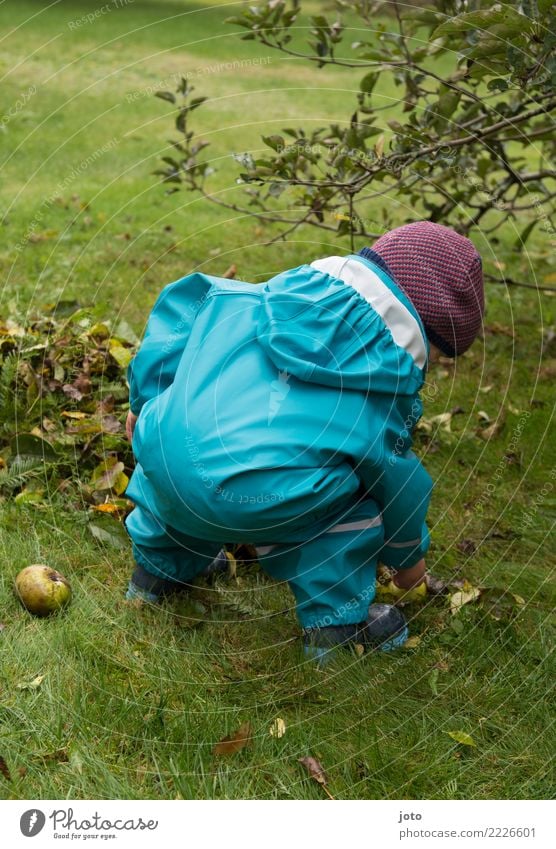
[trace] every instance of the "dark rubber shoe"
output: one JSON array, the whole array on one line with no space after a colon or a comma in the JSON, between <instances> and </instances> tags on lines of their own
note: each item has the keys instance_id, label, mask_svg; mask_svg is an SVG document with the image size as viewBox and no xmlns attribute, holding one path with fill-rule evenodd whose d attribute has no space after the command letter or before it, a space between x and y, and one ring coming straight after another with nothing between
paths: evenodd
<instances>
[{"instance_id":1,"label":"dark rubber shoe","mask_svg":"<svg viewBox=\"0 0 556 849\"><path fill-rule=\"evenodd\" d=\"M346 647L360 645L364 651L374 650L385 651L391 651L403 645L408 637L408 630L405 618L398 608L392 605L382 604L372 604L369 608L366 622L353 625L341 626L329 626L321 628L306 629L304 633L304 650L305 654L321 663L326 659L330 651L340 646Z\"/></svg>"},{"instance_id":2,"label":"dark rubber shoe","mask_svg":"<svg viewBox=\"0 0 556 849\"><path fill-rule=\"evenodd\" d=\"M179 591L188 589L188 585L186 585L159 577L147 571L140 565L136 564L127 589L126 600L140 600L149 603L156 603L169 596Z\"/></svg>"},{"instance_id":3,"label":"dark rubber shoe","mask_svg":"<svg viewBox=\"0 0 556 849\"><path fill-rule=\"evenodd\" d=\"M126 597L127 601L138 600L148 603L156 603L179 592L186 592L191 588L192 584L161 578L147 571L137 563L128 586ZM212 578L228 569L228 558L223 548L211 563L200 573L201 577Z\"/></svg>"},{"instance_id":4,"label":"dark rubber shoe","mask_svg":"<svg viewBox=\"0 0 556 849\"><path fill-rule=\"evenodd\" d=\"M212 562L200 573L200 577L211 578L228 571L230 562L234 560L234 556L224 550L222 548Z\"/></svg>"},{"instance_id":5,"label":"dark rubber shoe","mask_svg":"<svg viewBox=\"0 0 556 849\"><path fill-rule=\"evenodd\" d=\"M383 651L390 651L401 646L408 638L409 633L405 618L399 609L393 605L378 603L370 605L364 628L364 643L366 647Z\"/></svg>"}]
</instances>

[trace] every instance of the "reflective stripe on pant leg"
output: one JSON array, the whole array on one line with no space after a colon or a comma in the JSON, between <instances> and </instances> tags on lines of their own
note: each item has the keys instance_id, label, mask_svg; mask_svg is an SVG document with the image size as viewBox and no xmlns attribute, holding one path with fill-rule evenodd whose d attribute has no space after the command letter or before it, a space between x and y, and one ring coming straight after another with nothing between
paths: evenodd
<instances>
[{"instance_id":1,"label":"reflective stripe on pant leg","mask_svg":"<svg viewBox=\"0 0 556 849\"><path fill-rule=\"evenodd\" d=\"M348 515L342 514L341 520L313 539L308 528L309 541L258 548L262 568L277 580L288 581L296 599L299 619L304 628L351 624L365 620L368 607L374 599L377 555L383 543L383 530L379 510L374 501L368 500L356 506ZM266 549L266 553L260 553L261 548Z\"/></svg>"}]
</instances>

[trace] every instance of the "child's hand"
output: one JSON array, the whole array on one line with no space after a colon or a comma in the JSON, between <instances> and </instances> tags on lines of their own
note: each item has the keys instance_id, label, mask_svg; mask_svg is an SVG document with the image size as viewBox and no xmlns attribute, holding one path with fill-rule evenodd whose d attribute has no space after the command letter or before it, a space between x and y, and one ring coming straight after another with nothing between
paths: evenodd
<instances>
[{"instance_id":1,"label":"child's hand","mask_svg":"<svg viewBox=\"0 0 556 849\"><path fill-rule=\"evenodd\" d=\"M426 568L425 560L421 559L419 562L409 569L401 569L397 571L393 578L394 583L398 588L408 590L420 584L425 580Z\"/></svg>"},{"instance_id":2,"label":"child's hand","mask_svg":"<svg viewBox=\"0 0 556 849\"><path fill-rule=\"evenodd\" d=\"M137 418L130 410L128 413L126 421L126 434L129 441L131 442Z\"/></svg>"},{"instance_id":3,"label":"child's hand","mask_svg":"<svg viewBox=\"0 0 556 849\"><path fill-rule=\"evenodd\" d=\"M428 592L426 581L426 567L425 560L421 559L419 562L409 569L402 569L395 571L388 583L377 583L376 590L378 597L386 597L394 599L394 603L420 603L426 600Z\"/></svg>"}]
</instances>

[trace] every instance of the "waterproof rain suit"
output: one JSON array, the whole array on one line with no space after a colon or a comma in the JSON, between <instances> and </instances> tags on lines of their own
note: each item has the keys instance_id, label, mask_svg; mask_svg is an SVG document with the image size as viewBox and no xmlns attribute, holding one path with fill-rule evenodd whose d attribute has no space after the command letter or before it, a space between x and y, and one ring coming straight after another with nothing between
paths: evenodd
<instances>
[{"instance_id":1,"label":"waterproof rain suit","mask_svg":"<svg viewBox=\"0 0 556 849\"><path fill-rule=\"evenodd\" d=\"M257 546L262 567L276 579L289 581L303 627L363 622L374 593L377 560L396 568L412 567L429 547L425 522L432 481L411 448L413 428L422 413L419 393L424 381L429 347L419 315L377 256L366 250L366 256L329 257L278 274L263 284L252 284L194 273L164 288L153 309L142 344L128 371L131 409L138 417L132 442L137 464L126 494L137 504L127 520L136 561L152 574L188 582L210 562L223 543L249 542Z\"/></svg>"}]
</instances>

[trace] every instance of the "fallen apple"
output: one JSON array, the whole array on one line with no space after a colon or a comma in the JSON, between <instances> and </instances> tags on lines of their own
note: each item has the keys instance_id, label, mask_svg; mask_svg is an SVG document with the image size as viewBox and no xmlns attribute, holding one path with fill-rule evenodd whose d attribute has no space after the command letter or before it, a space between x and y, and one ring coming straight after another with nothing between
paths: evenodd
<instances>
[{"instance_id":1,"label":"fallen apple","mask_svg":"<svg viewBox=\"0 0 556 849\"><path fill-rule=\"evenodd\" d=\"M33 564L23 569L17 576L15 580L15 587L17 595L24 606L29 612L37 616L45 617L53 613L69 603L71 596L71 586L64 576L49 566L42 564Z\"/></svg>"}]
</instances>

